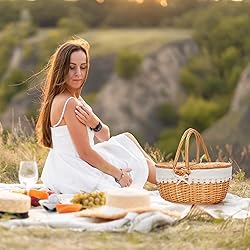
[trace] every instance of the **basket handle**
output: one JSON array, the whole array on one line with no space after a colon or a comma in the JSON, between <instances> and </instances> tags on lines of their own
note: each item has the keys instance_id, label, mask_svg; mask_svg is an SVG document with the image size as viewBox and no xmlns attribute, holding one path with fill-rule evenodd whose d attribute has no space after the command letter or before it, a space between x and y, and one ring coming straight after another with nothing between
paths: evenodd
<instances>
[{"instance_id":1,"label":"basket handle","mask_svg":"<svg viewBox=\"0 0 250 250\"><path fill-rule=\"evenodd\" d=\"M178 146L177 149L174 161L174 166L176 165L180 155L183 144L186 138L188 133L190 133L195 129L191 128L188 128L183 134L181 138ZM196 161L199 161L200 155L200 148L198 145L196 148ZM196 146L198 143L198 138L197 134L195 135L196 141Z\"/></svg>"},{"instance_id":2,"label":"basket handle","mask_svg":"<svg viewBox=\"0 0 250 250\"><path fill-rule=\"evenodd\" d=\"M192 133L191 130L187 135L185 145L185 154L186 152L185 156L186 156L184 161L189 163L189 148L190 142L189 144L190 138L192 135L193 134L198 137L199 146L201 145L204 152L208 161L211 162L211 158L208 151L203 139L200 133L194 129L193 129ZM198 158L196 158L196 162L199 163L200 159L200 154Z\"/></svg>"},{"instance_id":3,"label":"basket handle","mask_svg":"<svg viewBox=\"0 0 250 250\"><path fill-rule=\"evenodd\" d=\"M211 162L211 159L206 146L202 137L199 132L192 128L188 128L183 134L180 141L178 146L173 164L173 169L175 172L175 173L180 175L189 174L191 173L191 170L189 164L189 150L190 142L189 144L190 138L193 134L195 135L196 143L196 162L199 163L200 159L200 145L201 145L208 161ZM185 165L185 169L183 168L178 168L177 165L178 160L180 156L182 145L183 147L184 142L185 140L185 148L184 155Z\"/></svg>"}]
</instances>

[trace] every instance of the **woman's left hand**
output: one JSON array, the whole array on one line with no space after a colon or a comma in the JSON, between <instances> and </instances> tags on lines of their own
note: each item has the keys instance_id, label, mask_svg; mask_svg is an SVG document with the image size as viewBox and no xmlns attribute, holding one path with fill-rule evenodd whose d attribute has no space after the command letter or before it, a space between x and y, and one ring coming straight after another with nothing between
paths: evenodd
<instances>
[{"instance_id":1,"label":"woman's left hand","mask_svg":"<svg viewBox=\"0 0 250 250\"><path fill-rule=\"evenodd\" d=\"M87 127L94 128L97 126L100 121L100 119L96 116L94 112L90 110L86 107L82 105L78 106L76 106L76 111L75 109L76 116L80 122L87 126Z\"/></svg>"}]
</instances>

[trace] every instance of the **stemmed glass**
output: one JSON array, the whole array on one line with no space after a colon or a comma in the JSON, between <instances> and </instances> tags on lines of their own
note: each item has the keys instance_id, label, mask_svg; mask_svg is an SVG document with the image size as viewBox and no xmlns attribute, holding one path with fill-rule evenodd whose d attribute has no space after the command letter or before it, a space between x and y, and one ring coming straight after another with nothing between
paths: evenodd
<instances>
[{"instance_id":1,"label":"stemmed glass","mask_svg":"<svg viewBox=\"0 0 250 250\"><path fill-rule=\"evenodd\" d=\"M38 169L36 161L21 161L20 163L18 175L20 183L24 185L25 185L25 188L28 195L29 193L29 191L32 186L37 182L38 178Z\"/></svg>"}]
</instances>

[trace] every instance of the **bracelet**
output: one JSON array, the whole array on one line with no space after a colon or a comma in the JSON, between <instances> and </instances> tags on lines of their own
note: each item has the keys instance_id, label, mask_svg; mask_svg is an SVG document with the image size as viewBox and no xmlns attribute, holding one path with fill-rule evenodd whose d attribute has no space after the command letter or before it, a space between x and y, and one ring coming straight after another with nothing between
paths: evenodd
<instances>
[{"instance_id":1,"label":"bracelet","mask_svg":"<svg viewBox=\"0 0 250 250\"><path fill-rule=\"evenodd\" d=\"M120 179L118 179L114 177L116 182L120 184L121 179L125 176L125 174L122 169L120 169L121 171L121 175Z\"/></svg>"},{"instance_id":2,"label":"bracelet","mask_svg":"<svg viewBox=\"0 0 250 250\"><path fill-rule=\"evenodd\" d=\"M102 128L102 124L100 121L95 128L89 128L95 132L99 132Z\"/></svg>"}]
</instances>

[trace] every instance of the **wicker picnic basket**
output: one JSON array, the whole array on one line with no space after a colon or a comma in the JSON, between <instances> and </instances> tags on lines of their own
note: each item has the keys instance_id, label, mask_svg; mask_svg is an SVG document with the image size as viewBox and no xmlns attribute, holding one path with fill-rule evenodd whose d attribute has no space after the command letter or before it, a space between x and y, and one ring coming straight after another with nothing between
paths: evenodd
<instances>
[{"instance_id":1,"label":"wicker picnic basket","mask_svg":"<svg viewBox=\"0 0 250 250\"><path fill-rule=\"evenodd\" d=\"M161 197L168 201L181 203L194 204L215 204L221 202L225 197L228 190L230 180L232 176L232 164L229 162L212 162L205 144L199 132L192 128L188 128L183 134L180 140L175 157L173 162L162 162L156 164L156 170L157 186ZM190 138L193 134L195 136L196 148L196 161L190 162L189 159L189 146ZM208 162L200 162L200 146L202 147ZM184 162L178 162L183 145L184 145Z\"/></svg>"}]
</instances>

